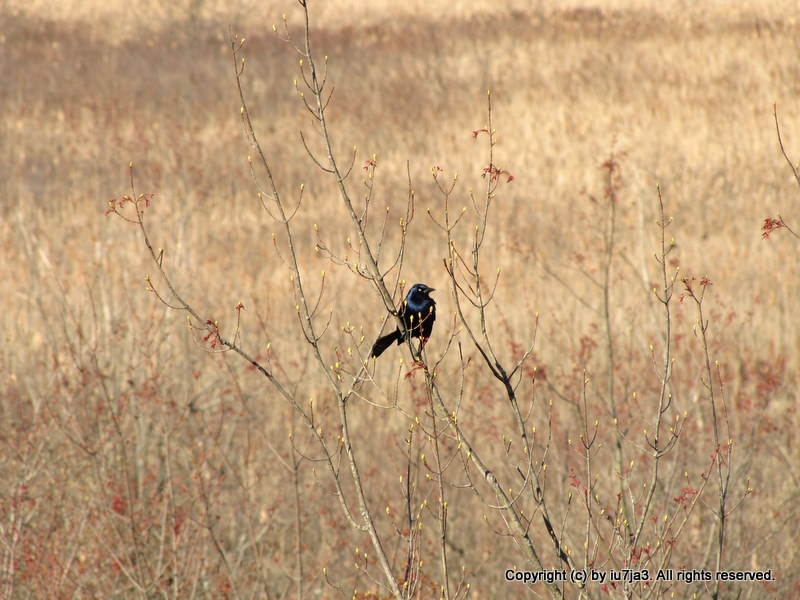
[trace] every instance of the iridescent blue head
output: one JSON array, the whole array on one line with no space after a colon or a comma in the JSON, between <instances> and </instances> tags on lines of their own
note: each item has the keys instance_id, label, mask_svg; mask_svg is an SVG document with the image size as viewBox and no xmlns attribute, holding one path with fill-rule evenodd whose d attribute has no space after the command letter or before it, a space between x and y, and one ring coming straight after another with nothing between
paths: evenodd
<instances>
[{"instance_id":1,"label":"iridescent blue head","mask_svg":"<svg viewBox=\"0 0 800 600\"><path fill-rule=\"evenodd\" d=\"M407 295L406 302L409 308L413 311L423 311L428 309L436 303L429 295L432 292L436 290L422 283L417 283L412 286Z\"/></svg>"}]
</instances>

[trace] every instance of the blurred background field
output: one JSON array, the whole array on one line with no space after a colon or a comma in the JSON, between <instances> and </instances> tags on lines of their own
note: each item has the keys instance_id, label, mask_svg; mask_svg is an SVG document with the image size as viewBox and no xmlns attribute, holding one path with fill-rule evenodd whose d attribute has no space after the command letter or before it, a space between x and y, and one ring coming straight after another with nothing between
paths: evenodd
<instances>
[{"instance_id":1,"label":"blurred background field","mask_svg":"<svg viewBox=\"0 0 800 600\"><path fill-rule=\"evenodd\" d=\"M177 461L169 515L196 519L201 495L189 474L231 455L241 456L248 479L237 491L205 490L207 504L242 513L221 528L230 545L252 533L254 553L241 549L240 561L272 560L267 588L275 598L292 585L292 513L272 471L263 456L289 456L286 433L295 427L289 409L244 363L199 349L182 315L167 310L145 291L144 276L153 272L135 230L104 214L110 200L128 193L128 163L135 163L137 191L156 193L148 217L154 238L185 297L230 331L237 301L244 302L243 345L257 355L271 342L277 366L307 397L325 400L324 381L308 376L287 272L272 245L279 228L260 208L250 176L227 29L247 38L245 85L251 116L286 196L307 188L294 225L302 265L316 287L320 270L329 270L323 304L333 309L333 324L363 326L368 345L380 329L383 307L365 283L316 255L314 223L330 246L342 250L349 226L332 185L315 167L300 143L301 129L321 149L292 82L299 77L297 53L272 32L285 12L291 32L300 35L299 15L293 3L203 0L125 2L9 1L0 3L0 233L4 284L0 296L4 343L0 354L2 443L0 509L4 524L4 587L12 570L23 597L111 597L128 589L118 568L128 538L120 532L121 504L147 494L127 488L139 470L163 482L164 456ZM448 248L424 211L443 209L429 172L434 164L460 179L452 202L468 205L468 187L481 188L485 151L471 133L486 125L486 90L492 92L496 163L515 177L498 195L485 261L502 270L493 329L508 357L530 337L535 312L540 318L535 359L562 388L584 368L591 375L607 372L603 352L580 352L603 330L597 290L587 276L601 270L603 202L603 161L617 152L622 169L611 320L619 342L621 390L634 391L650 368L648 346L661 344L661 316L650 289L656 284L658 183L678 248L671 257L686 276L709 277L712 359L719 362L736 431L751 453L739 476L752 478L754 490L736 536L761 540L737 566L777 569L784 589L800 579L796 552L784 525L798 518L797 372L800 367L798 241L780 230L764 241L760 225L779 211L791 223L800 218L800 191L778 146L771 107L777 103L784 143L793 160L800 160L800 21L795 2L538 2L341 2L312 3L312 42L327 62L334 92L330 113L336 147L343 158L358 147L350 189L361 194L364 161L377 154L375 202L401 216L411 180L418 202L403 277L436 287L441 316L430 349L442 351L451 306L441 265ZM299 483L307 496L308 584L332 595L319 576L322 565L350 563L330 548L358 543L345 526L334 534L314 524L327 498L308 473ZM685 304L675 304L676 396L688 411L702 394L693 313ZM215 565L205 585L229 591L231 575L198 525L197 542L171 550L198 573ZM483 591L504 563L491 553L497 537L476 528L469 543L484 554L468 564L468 581ZM468 385L479 405L465 410L491 411L491 381L478 374ZM111 402L132 419L117 431L104 409ZM499 419L475 435L500 436L505 422ZM380 423L381 415L366 416L365 432ZM129 464L122 476L114 461Z\"/></svg>"}]
</instances>

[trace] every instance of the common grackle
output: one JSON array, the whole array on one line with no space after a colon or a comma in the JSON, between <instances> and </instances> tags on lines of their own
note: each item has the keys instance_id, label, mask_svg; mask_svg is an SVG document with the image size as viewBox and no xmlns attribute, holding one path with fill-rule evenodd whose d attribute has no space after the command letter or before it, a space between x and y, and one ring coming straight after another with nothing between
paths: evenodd
<instances>
[{"instance_id":1,"label":"common grackle","mask_svg":"<svg viewBox=\"0 0 800 600\"><path fill-rule=\"evenodd\" d=\"M412 338L421 338L420 351L431 334L436 314L435 301L428 295L435 290L424 284L418 283L412 286L398 311L398 315L402 320L405 330L405 335L402 334L399 327L392 332L379 338L374 344L371 351L371 356L377 358L393 343L401 344L405 340Z\"/></svg>"}]
</instances>

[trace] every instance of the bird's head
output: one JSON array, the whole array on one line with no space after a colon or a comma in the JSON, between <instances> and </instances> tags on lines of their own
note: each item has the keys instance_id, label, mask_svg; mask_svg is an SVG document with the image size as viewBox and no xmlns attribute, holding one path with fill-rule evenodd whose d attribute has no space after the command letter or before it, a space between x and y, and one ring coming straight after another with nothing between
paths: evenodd
<instances>
[{"instance_id":1,"label":"bird's head","mask_svg":"<svg viewBox=\"0 0 800 600\"><path fill-rule=\"evenodd\" d=\"M413 285L409 291L406 299L409 305L418 306L432 301L429 295L432 292L436 290L422 283L418 283Z\"/></svg>"}]
</instances>

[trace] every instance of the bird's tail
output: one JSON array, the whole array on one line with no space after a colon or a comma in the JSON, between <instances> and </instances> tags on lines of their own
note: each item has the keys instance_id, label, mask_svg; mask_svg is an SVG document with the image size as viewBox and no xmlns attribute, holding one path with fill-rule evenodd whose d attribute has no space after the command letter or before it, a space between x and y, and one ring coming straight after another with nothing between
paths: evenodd
<instances>
[{"instance_id":1,"label":"bird's tail","mask_svg":"<svg viewBox=\"0 0 800 600\"><path fill-rule=\"evenodd\" d=\"M396 330L379 338L374 344L371 351L371 356L375 358L379 357L386 349L394 343L399 343L401 339L401 335L399 329Z\"/></svg>"}]
</instances>

